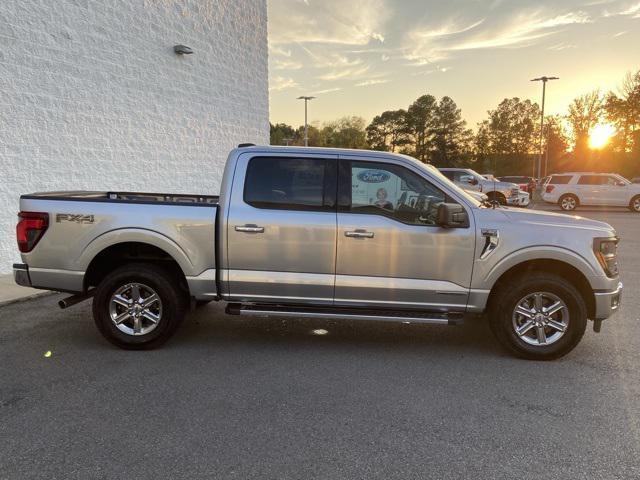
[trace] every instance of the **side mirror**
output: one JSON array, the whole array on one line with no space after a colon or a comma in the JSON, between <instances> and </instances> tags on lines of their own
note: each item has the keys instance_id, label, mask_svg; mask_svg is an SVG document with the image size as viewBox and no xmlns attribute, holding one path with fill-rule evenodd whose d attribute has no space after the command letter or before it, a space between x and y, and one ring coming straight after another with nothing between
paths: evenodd
<instances>
[{"instance_id":1,"label":"side mirror","mask_svg":"<svg viewBox=\"0 0 640 480\"><path fill-rule=\"evenodd\" d=\"M462 206L456 203L443 203L438 206L437 215L437 224L444 228L469 227L469 221L467 213Z\"/></svg>"},{"instance_id":2,"label":"side mirror","mask_svg":"<svg viewBox=\"0 0 640 480\"><path fill-rule=\"evenodd\" d=\"M616 182L616 186L625 186L627 185L623 182L620 181Z\"/></svg>"}]
</instances>

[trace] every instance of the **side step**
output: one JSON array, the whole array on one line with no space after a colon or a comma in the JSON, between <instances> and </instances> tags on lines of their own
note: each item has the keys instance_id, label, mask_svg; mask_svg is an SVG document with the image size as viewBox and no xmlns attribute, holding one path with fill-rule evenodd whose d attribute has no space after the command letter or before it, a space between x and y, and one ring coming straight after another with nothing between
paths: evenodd
<instances>
[{"instance_id":1,"label":"side step","mask_svg":"<svg viewBox=\"0 0 640 480\"><path fill-rule=\"evenodd\" d=\"M438 312L427 312L403 310L377 310L357 308L333 307L287 306L262 304L245 304L234 303L226 305L226 314L247 316L276 317L316 318L335 319L370 320L411 323L450 325L459 325L463 323L463 312L457 312L444 313Z\"/></svg>"}]
</instances>

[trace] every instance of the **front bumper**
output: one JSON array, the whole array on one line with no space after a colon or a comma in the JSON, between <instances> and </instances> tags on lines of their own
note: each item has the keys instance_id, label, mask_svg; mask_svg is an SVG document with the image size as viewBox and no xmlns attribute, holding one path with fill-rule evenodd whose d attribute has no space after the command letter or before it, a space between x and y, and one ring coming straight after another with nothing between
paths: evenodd
<instances>
[{"instance_id":1,"label":"front bumper","mask_svg":"<svg viewBox=\"0 0 640 480\"><path fill-rule=\"evenodd\" d=\"M26 287L32 287L31 279L30 279L28 267L26 264L13 264L13 273L15 284Z\"/></svg>"},{"instance_id":2,"label":"front bumper","mask_svg":"<svg viewBox=\"0 0 640 480\"><path fill-rule=\"evenodd\" d=\"M595 298L595 320L603 320L611 316L619 309L623 287L622 282L619 282L617 287L615 290L602 292L597 290L594 294Z\"/></svg>"}]
</instances>

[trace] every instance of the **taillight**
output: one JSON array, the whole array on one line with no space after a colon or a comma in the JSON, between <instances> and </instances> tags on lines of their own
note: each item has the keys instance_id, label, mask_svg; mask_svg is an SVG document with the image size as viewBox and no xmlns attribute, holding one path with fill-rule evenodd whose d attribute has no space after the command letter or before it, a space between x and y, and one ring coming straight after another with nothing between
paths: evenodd
<instances>
[{"instance_id":1,"label":"taillight","mask_svg":"<svg viewBox=\"0 0 640 480\"><path fill-rule=\"evenodd\" d=\"M30 252L36 245L47 229L49 222L49 217L47 213L33 212L21 212L18 214L19 220L16 229L17 242L20 252L25 253Z\"/></svg>"},{"instance_id":2,"label":"taillight","mask_svg":"<svg viewBox=\"0 0 640 480\"><path fill-rule=\"evenodd\" d=\"M554 190L555 186L553 185L547 185L545 189L546 194L547 193L551 193Z\"/></svg>"}]
</instances>

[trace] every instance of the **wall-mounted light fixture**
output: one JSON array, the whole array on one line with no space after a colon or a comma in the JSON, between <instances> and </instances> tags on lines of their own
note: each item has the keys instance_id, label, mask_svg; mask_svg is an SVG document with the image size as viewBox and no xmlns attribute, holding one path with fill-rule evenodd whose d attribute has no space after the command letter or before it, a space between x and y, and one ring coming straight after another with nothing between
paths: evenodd
<instances>
[{"instance_id":1,"label":"wall-mounted light fixture","mask_svg":"<svg viewBox=\"0 0 640 480\"><path fill-rule=\"evenodd\" d=\"M174 52L179 55L188 54L194 54L193 50L189 47L184 45L175 45L174 48Z\"/></svg>"}]
</instances>

